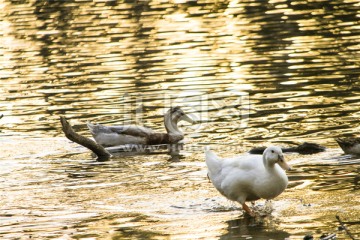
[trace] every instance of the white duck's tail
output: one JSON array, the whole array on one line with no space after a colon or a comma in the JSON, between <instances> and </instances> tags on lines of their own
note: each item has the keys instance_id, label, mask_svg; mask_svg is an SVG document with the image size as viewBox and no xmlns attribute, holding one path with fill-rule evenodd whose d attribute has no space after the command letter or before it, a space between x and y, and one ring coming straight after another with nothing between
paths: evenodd
<instances>
[{"instance_id":1,"label":"white duck's tail","mask_svg":"<svg viewBox=\"0 0 360 240\"><path fill-rule=\"evenodd\" d=\"M210 175L215 175L219 172L221 171L221 161L219 157L213 152L211 151L209 146L205 147L205 156L206 164L208 168Z\"/></svg>"}]
</instances>

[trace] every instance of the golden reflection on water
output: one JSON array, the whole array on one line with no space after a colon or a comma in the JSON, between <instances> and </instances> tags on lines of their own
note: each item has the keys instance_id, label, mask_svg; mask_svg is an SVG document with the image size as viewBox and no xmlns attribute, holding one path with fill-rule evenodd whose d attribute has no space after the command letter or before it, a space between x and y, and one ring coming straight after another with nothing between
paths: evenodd
<instances>
[{"instance_id":1,"label":"golden reflection on water","mask_svg":"<svg viewBox=\"0 0 360 240\"><path fill-rule=\"evenodd\" d=\"M4 118L3 131L11 133L15 123L18 134L31 135L33 129L46 130L46 134L57 135L56 121L59 114L66 114L70 117L90 119L94 116L120 118L122 113L116 109L125 108L120 98L126 93L142 93L150 91L155 95L167 94L168 90L181 92L195 89L205 93L238 89L248 92L253 99L254 109L263 109L267 103L281 98L280 94L289 95L287 101L291 102L291 92L310 95L306 100L311 105L323 108L322 104L312 101L320 96L343 101L344 96L357 94L358 81L354 80L358 74L357 45L356 33L357 29L356 4L342 5L336 2L326 5L321 2L306 3L297 0L290 4L279 1L270 1L267 6L256 2L242 3L235 1L221 4L214 2L178 2L174 3L142 2L137 4L104 2L77 2L71 3L49 2L45 5L38 1L27 4L6 2L3 6L2 23L4 27L1 37L5 43L1 49L4 66L1 70L4 101L1 111L12 118ZM162 107L161 101L148 98L147 105ZM253 123L266 121L255 114L251 117ZM339 106L345 115L351 110ZM328 97L325 91L334 91ZM264 95L260 98L256 98L259 92ZM46 119L47 123L35 120ZM33 121L24 120L30 116ZM347 125L355 124L354 120Z\"/></svg>"},{"instance_id":2,"label":"golden reflection on water","mask_svg":"<svg viewBox=\"0 0 360 240\"><path fill-rule=\"evenodd\" d=\"M162 115L170 105L179 105L202 122L193 126L183 126L189 146L202 148L204 144L220 147L237 146L237 152L243 152L255 145L310 141L336 147L333 137L358 133L360 111L359 52L359 5L357 1L269 1L265 3L257 1L138 1L134 3L127 1L6 1L0 4L0 113L5 115L0 121L2 149L1 162L14 172L2 168L2 182L15 200L5 199L8 207L4 214L15 215L10 221L23 217L16 204L23 204L25 209L46 205L33 215L29 213L24 224L12 223L6 231L12 234L22 228L57 236L58 227L52 228L46 223L60 215L64 221L56 221L56 225L83 223L85 227L71 227L65 232L86 238L86 230L93 229L100 236L106 233L95 229L97 224L106 227L120 238L129 236L163 238L168 236L164 229L175 236L186 237L186 233L201 237L212 237L221 235L223 239L258 231L260 239L262 233L270 231L278 237L290 234L299 238L316 227L328 229L335 224L330 220L336 206L332 196L340 201L343 193L350 198L358 188L356 167L332 164L319 167L317 157L304 160L306 165L298 164L298 171L290 173L290 180L303 186L308 178L310 188L289 190L279 202L290 205L280 217L281 224L274 227L266 225L253 229L234 229L239 222L247 227L238 211L220 212L207 215L213 207L206 198L217 196L206 183L201 151L185 154L184 166L168 165L166 156L129 158L106 167L83 166L80 160L89 159L89 155L77 153L82 149L63 143L64 139L38 143L32 139L62 136L58 118L61 114L72 120L79 132L89 134L84 125L87 120L107 124L141 124L164 131ZM326 210L326 216L312 215L293 199L305 194ZM180 212L200 221L195 223L198 228L187 225L190 220L186 217L175 220ZM50 212L37 230L32 227L38 216ZM112 210L121 209L111 217L100 210L102 205ZM169 199L166 206L153 211L149 205L161 205L161 198ZM330 152L320 158L339 156L340 152ZM174 191L179 195L174 207L169 205L173 201ZM63 209L54 207L59 199L63 202ZM207 234L196 230L209 226ZM235 154L224 149L219 149L221 154ZM160 187L167 189L163 195L158 196ZM17 152L16 142L21 142L23 147ZM47 193L42 191L53 187L55 192ZM28 163L29 159L37 163L37 168ZM347 210L352 206L348 204L341 207ZM98 189L97 196L89 189ZM139 117L136 112L141 110L144 114ZM135 184L127 196L130 184ZM133 213L123 209L130 209L141 213ZM62 155L73 151L75 155ZM238 98L247 103L237 103ZM16 182L11 174L17 174ZM8 161L13 158L20 162Z\"/></svg>"}]
</instances>

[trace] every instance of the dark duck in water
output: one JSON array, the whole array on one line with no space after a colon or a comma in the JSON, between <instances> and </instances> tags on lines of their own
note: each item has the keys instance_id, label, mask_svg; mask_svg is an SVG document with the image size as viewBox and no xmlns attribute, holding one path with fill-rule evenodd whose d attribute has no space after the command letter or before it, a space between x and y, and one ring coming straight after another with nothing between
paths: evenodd
<instances>
[{"instance_id":1,"label":"dark duck in water","mask_svg":"<svg viewBox=\"0 0 360 240\"><path fill-rule=\"evenodd\" d=\"M293 147L284 148L280 148L282 149L282 152L295 152L306 155L307 154L313 154L321 152L323 152L327 149L326 148L318 144L314 143L311 143L305 142L301 144ZM257 147L252 149L248 152L251 154L263 154L265 147Z\"/></svg>"},{"instance_id":2,"label":"dark duck in water","mask_svg":"<svg viewBox=\"0 0 360 240\"><path fill-rule=\"evenodd\" d=\"M335 139L338 144L346 154L351 154L360 155L360 138L352 137L345 137L343 138L337 138Z\"/></svg>"}]
</instances>

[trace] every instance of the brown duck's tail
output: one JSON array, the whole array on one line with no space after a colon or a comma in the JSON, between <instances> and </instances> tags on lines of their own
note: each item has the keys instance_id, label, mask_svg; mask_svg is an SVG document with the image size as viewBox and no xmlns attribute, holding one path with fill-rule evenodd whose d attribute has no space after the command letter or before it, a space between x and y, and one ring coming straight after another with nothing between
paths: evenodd
<instances>
[{"instance_id":1,"label":"brown duck's tail","mask_svg":"<svg viewBox=\"0 0 360 240\"><path fill-rule=\"evenodd\" d=\"M93 124L89 122L86 123L88 128L93 136L99 134L99 132L106 132L110 133L112 131L109 128L100 124Z\"/></svg>"}]
</instances>

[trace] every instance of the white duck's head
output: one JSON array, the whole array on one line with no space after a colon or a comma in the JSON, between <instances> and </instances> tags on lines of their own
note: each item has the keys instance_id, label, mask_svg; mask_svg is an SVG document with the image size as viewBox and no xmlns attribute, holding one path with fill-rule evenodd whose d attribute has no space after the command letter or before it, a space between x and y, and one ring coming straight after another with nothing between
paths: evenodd
<instances>
[{"instance_id":1,"label":"white duck's head","mask_svg":"<svg viewBox=\"0 0 360 240\"><path fill-rule=\"evenodd\" d=\"M189 117L188 115L183 112L181 108L177 106L178 107L172 107L168 110L164 116L164 124L166 129L169 134L182 135L184 134L179 130L178 125L177 127L178 122L183 120L188 122L190 123L194 123L194 120Z\"/></svg>"},{"instance_id":2,"label":"white duck's head","mask_svg":"<svg viewBox=\"0 0 360 240\"><path fill-rule=\"evenodd\" d=\"M274 164L279 164L280 167L285 170L291 170L291 168L286 162L282 151L280 147L275 146L271 146L267 148L266 148L263 154L263 157L264 165L270 167L276 165Z\"/></svg>"}]
</instances>

